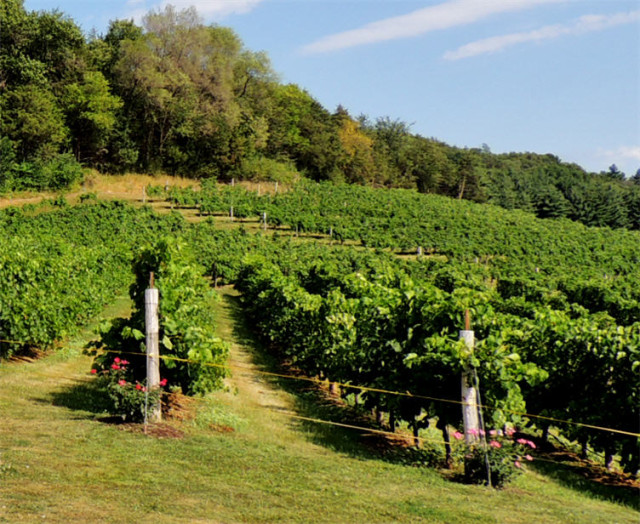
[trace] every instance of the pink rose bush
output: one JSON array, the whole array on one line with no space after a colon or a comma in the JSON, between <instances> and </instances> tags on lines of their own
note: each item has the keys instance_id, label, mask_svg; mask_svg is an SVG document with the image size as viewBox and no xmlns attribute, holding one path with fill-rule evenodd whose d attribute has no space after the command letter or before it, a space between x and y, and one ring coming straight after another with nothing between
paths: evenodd
<instances>
[{"instance_id":1,"label":"pink rose bush","mask_svg":"<svg viewBox=\"0 0 640 524\"><path fill-rule=\"evenodd\" d=\"M144 420L145 406L149 407L160 401L163 387L167 387L167 379L161 379L159 388L148 390L146 384L134 379L134 373L129 361L116 356L112 360L104 358L96 362L91 370L91 374L97 375L99 380L105 388L111 402L111 413L121 416L124 421L137 422Z\"/></svg>"},{"instance_id":2,"label":"pink rose bush","mask_svg":"<svg viewBox=\"0 0 640 524\"><path fill-rule=\"evenodd\" d=\"M487 459L489 464L491 483L493 487L500 488L523 471L523 460L530 461L535 460L529 452L537 447L533 441L524 438L512 439L517 430L510 428L503 430L491 430L487 432L489 437L486 442L486 447L482 440L469 447L464 457L464 477L466 482L470 483L487 485ZM484 432L478 431L468 432L474 436L481 436ZM460 439L465 438L462 434L456 431L453 438L459 438L455 435L460 434Z\"/></svg>"}]
</instances>

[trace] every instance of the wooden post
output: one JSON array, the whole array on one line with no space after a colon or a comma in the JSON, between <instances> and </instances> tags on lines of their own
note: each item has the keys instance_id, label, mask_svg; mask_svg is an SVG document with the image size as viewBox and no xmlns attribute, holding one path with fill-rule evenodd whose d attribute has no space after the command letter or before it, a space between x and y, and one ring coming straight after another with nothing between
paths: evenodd
<instances>
[{"instance_id":1,"label":"wooden post","mask_svg":"<svg viewBox=\"0 0 640 524\"><path fill-rule=\"evenodd\" d=\"M267 228L267 212L263 212L262 214L263 226L263 230L266 230Z\"/></svg>"},{"instance_id":2,"label":"wooden post","mask_svg":"<svg viewBox=\"0 0 640 524\"><path fill-rule=\"evenodd\" d=\"M420 257L423 255L423 250L422 246L418 246L417 251L417 256Z\"/></svg>"},{"instance_id":3,"label":"wooden post","mask_svg":"<svg viewBox=\"0 0 640 524\"><path fill-rule=\"evenodd\" d=\"M279 193L278 192L278 181L276 181L275 184L275 194Z\"/></svg>"},{"instance_id":4,"label":"wooden post","mask_svg":"<svg viewBox=\"0 0 640 524\"><path fill-rule=\"evenodd\" d=\"M231 185L232 187L235 186L235 178L232 178Z\"/></svg>"},{"instance_id":5,"label":"wooden post","mask_svg":"<svg viewBox=\"0 0 640 524\"><path fill-rule=\"evenodd\" d=\"M158 317L159 295L158 289L154 287L154 275L152 271L150 275L150 287L145 290L145 317L147 366L147 391L156 390L159 386L160 381L159 360L159 322ZM151 422L159 422L161 419L161 406L159 402L149 407L147 419Z\"/></svg>"},{"instance_id":6,"label":"wooden post","mask_svg":"<svg viewBox=\"0 0 640 524\"><path fill-rule=\"evenodd\" d=\"M479 441L479 432L480 428L478 416L477 397L477 391L473 383L473 375L471 369L467 368L462 372L461 383L461 390L463 417L465 440L469 446ZM464 341L471 355L474 349L474 332L470 328L470 318L469 311L465 312L465 329L459 332L459 338Z\"/></svg>"},{"instance_id":7,"label":"wooden post","mask_svg":"<svg viewBox=\"0 0 640 524\"><path fill-rule=\"evenodd\" d=\"M229 215L231 220L233 221L234 219L234 211L233 206L230 206Z\"/></svg>"},{"instance_id":8,"label":"wooden post","mask_svg":"<svg viewBox=\"0 0 640 524\"><path fill-rule=\"evenodd\" d=\"M147 187L143 186L143 197L142 199L143 203L146 203L146 188Z\"/></svg>"}]
</instances>

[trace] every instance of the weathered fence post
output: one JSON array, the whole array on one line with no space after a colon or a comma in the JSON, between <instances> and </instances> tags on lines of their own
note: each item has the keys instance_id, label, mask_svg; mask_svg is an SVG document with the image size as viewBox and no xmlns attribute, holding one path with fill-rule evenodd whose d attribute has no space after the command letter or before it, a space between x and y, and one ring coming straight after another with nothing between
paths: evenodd
<instances>
[{"instance_id":1,"label":"weathered fence post","mask_svg":"<svg viewBox=\"0 0 640 524\"><path fill-rule=\"evenodd\" d=\"M159 359L159 322L158 318L159 298L159 293L158 289L154 287L154 275L152 271L150 275L150 287L145 290L145 313L146 347L147 359L146 363L147 371L147 393L151 391L156 391L159 387L160 382ZM161 420L161 407L159 399L153 405L148 407L145 411L145 421L158 422Z\"/></svg>"},{"instance_id":2,"label":"weathered fence post","mask_svg":"<svg viewBox=\"0 0 640 524\"><path fill-rule=\"evenodd\" d=\"M461 383L461 389L462 405L465 440L468 445L476 443L479 439L480 430L478 416L477 395L477 391L474 385L472 370L468 367L462 372ZM474 332L470 328L470 318L469 311L465 311L465 329L459 332L460 339L464 341L471 355L474 349Z\"/></svg>"},{"instance_id":3,"label":"weathered fence post","mask_svg":"<svg viewBox=\"0 0 640 524\"><path fill-rule=\"evenodd\" d=\"M233 206L230 206L229 215L232 222L234 219L234 210Z\"/></svg>"},{"instance_id":4,"label":"weathered fence post","mask_svg":"<svg viewBox=\"0 0 640 524\"><path fill-rule=\"evenodd\" d=\"M262 215L263 226L263 230L266 230L267 228L267 212L263 212Z\"/></svg>"}]
</instances>

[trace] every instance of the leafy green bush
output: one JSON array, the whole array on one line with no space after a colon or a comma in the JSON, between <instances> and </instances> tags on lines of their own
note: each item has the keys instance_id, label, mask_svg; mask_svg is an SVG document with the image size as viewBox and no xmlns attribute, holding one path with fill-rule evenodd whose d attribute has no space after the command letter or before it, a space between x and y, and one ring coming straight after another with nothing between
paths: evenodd
<instances>
[{"instance_id":1,"label":"leafy green bush","mask_svg":"<svg viewBox=\"0 0 640 524\"><path fill-rule=\"evenodd\" d=\"M211 305L214 295L207 280L203 277L203 269L193 260L193 256L184 244L174 239L164 239L154 245L141 250L133 262L133 267L136 278L129 291L135 305L130 319L115 319L101 327L101 340L90 345L97 348L104 347L110 351L97 357L96 366L103 369L109 363L114 352L120 352L119 357L129 359L132 380L142 381L146 373L144 354L145 307L144 292L149 285L149 273L154 272L156 285L160 294L159 318L160 330L160 355L168 357L161 360L161 375L174 387L178 387L186 394L201 394L222 387L222 381L227 373L225 365L229 349L227 344L215 334L214 321Z\"/></svg>"},{"instance_id":2,"label":"leafy green bush","mask_svg":"<svg viewBox=\"0 0 640 524\"><path fill-rule=\"evenodd\" d=\"M2 161L0 177L0 192L30 190L40 191L45 190L60 190L65 189L82 180L83 174L82 167L71 154L61 154L48 161L41 160L34 162L24 162L18 163Z\"/></svg>"},{"instance_id":3,"label":"leafy green bush","mask_svg":"<svg viewBox=\"0 0 640 524\"><path fill-rule=\"evenodd\" d=\"M239 174L241 178L257 181L270 181L290 184L300 178L300 174L292 163L288 161L286 162L264 157L256 157L258 158L244 159Z\"/></svg>"}]
</instances>

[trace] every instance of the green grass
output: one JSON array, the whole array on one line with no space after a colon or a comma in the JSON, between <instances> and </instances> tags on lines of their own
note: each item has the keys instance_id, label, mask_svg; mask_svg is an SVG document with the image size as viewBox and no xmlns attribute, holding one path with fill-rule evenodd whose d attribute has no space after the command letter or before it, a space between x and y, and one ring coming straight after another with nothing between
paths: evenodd
<instances>
[{"instance_id":1,"label":"green grass","mask_svg":"<svg viewBox=\"0 0 640 524\"><path fill-rule=\"evenodd\" d=\"M349 430L308 424L292 419L289 414L308 414L310 400L291 388L284 389L253 371L269 364L252 355L253 341L242 320L234 294L227 289L218 305L220 332L234 344L232 365L236 370L228 391L219 392L200 403L196 420L173 423L186 435L181 439L149 437L125 427L102 422L104 402L89 373L91 358L82 355L81 348L91 332L86 330L59 353L32 363L5 363L0 366L0 522L177 522L283 522L380 523L384 522L565 523L638 523L639 513L630 507L606 500L607 493L596 493L567 481L567 477L531 470L501 492L445 480L438 472L376 459L372 453L358 452L359 435ZM127 301L121 301L108 314L127 314ZM214 425L233 426L234 432L217 432Z\"/></svg>"}]
</instances>

